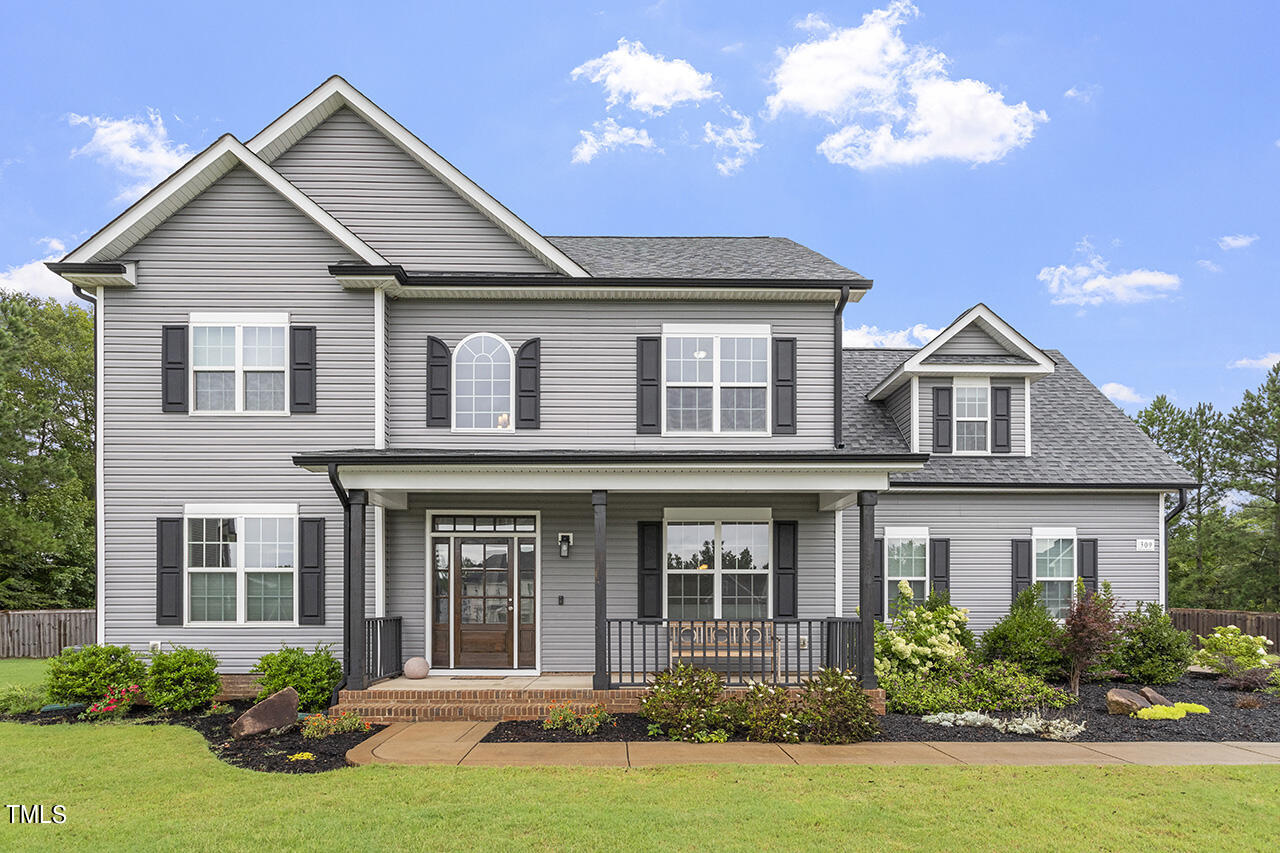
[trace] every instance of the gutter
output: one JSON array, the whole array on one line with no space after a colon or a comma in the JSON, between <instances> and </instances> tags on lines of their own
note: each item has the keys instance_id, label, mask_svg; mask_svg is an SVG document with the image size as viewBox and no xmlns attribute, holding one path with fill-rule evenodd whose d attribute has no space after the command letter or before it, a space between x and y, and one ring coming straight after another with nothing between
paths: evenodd
<instances>
[{"instance_id":1,"label":"gutter","mask_svg":"<svg viewBox=\"0 0 1280 853\"><path fill-rule=\"evenodd\" d=\"M834 419L833 424L834 438L834 447L843 449L843 347L842 343L843 331L843 312L850 298L850 285L844 285L841 289L841 294L833 315L833 349L834 353L833 380Z\"/></svg>"},{"instance_id":2,"label":"gutter","mask_svg":"<svg viewBox=\"0 0 1280 853\"><path fill-rule=\"evenodd\" d=\"M1187 488L1178 488L1178 500L1175 506L1165 515L1164 519L1166 526L1172 523L1186 508L1188 504L1187 492Z\"/></svg>"},{"instance_id":3,"label":"gutter","mask_svg":"<svg viewBox=\"0 0 1280 853\"><path fill-rule=\"evenodd\" d=\"M923 463L930 457L924 453L896 453L770 452L752 451L728 454L722 452L614 453L541 453L534 451L523 453L397 449L384 451L346 450L302 452L293 455L293 463L299 467L323 466L328 470L331 483L346 507L346 492L337 478L336 468L340 465L401 465L408 464L543 465L678 464L694 464L700 462L729 464L746 462L783 464L788 463L868 464Z\"/></svg>"}]
</instances>

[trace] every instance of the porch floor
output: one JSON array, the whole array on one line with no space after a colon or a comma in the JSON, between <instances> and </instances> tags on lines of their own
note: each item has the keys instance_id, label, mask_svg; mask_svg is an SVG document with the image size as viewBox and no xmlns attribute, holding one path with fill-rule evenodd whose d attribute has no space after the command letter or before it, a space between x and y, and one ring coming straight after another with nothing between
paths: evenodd
<instances>
[{"instance_id":1,"label":"porch floor","mask_svg":"<svg viewBox=\"0 0 1280 853\"><path fill-rule=\"evenodd\" d=\"M591 674L497 676L493 677L438 674L422 679L412 679L402 676L381 681L367 687L370 691L393 690L407 691L503 690L508 691L578 689L589 690L593 687Z\"/></svg>"}]
</instances>

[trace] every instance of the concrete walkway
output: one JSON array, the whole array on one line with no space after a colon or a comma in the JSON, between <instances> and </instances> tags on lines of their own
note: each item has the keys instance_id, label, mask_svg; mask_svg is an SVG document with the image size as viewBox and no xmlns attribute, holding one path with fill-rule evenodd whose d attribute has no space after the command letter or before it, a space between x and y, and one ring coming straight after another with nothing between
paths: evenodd
<instances>
[{"instance_id":1,"label":"concrete walkway","mask_svg":"<svg viewBox=\"0 0 1280 853\"><path fill-rule=\"evenodd\" d=\"M463 722L395 723L347 752L353 765L382 764L486 766L581 766L638 767L685 764L872 765L998 765L1021 766L1082 765L1211 765L1280 764L1280 743L1142 742L1066 743L1037 740L1022 742L878 742L836 746L805 744L631 742L566 744L552 743L480 743L495 724Z\"/></svg>"}]
</instances>

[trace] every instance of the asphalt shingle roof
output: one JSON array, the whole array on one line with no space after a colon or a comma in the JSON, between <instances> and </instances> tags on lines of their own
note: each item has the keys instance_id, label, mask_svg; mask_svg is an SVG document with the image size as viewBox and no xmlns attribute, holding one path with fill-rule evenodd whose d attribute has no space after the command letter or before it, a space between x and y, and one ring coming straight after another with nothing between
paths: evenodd
<instances>
[{"instance_id":1,"label":"asphalt shingle roof","mask_svg":"<svg viewBox=\"0 0 1280 853\"><path fill-rule=\"evenodd\" d=\"M966 485L1127 486L1180 487L1194 485L1194 478L1151 442L1144 432L1056 350L1044 350L1057 363L1054 373L1032 384L1032 455L953 456L933 454L919 472L890 475L892 484ZM856 451L890 452L896 438L898 451L909 449L882 402L867 401L866 392L908 358L915 350L845 349L842 368L845 382L844 433L846 448Z\"/></svg>"},{"instance_id":2,"label":"asphalt shingle roof","mask_svg":"<svg viewBox=\"0 0 1280 853\"><path fill-rule=\"evenodd\" d=\"M1029 358L1019 355L1011 354L1003 355L999 354L983 355L957 354L936 354L925 358L922 362L930 364L953 364L957 365L980 364L1023 364L1032 365L1037 363Z\"/></svg>"},{"instance_id":3,"label":"asphalt shingle roof","mask_svg":"<svg viewBox=\"0 0 1280 853\"><path fill-rule=\"evenodd\" d=\"M775 237L630 237L608 236L556 236L546 238L594 276L641 278L738 279L775 279L782 283L792 280L866 281L865 277L790 239Z\"/></svg>"}]
</instances>

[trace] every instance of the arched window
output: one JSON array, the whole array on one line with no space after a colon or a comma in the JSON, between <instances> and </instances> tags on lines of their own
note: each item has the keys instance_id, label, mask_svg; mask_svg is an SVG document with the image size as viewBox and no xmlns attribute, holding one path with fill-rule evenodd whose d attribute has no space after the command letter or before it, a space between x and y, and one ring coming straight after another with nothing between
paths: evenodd
<instances>
[{"instance_id":1,"label":"arched window","mask_svg":"<svg viewBox=\"0 0 1280 853\"><path fill-rule=\"evenodd\" d=\"M456 348L454 358L454 429L508 431L514 428L513 410L514 400L513 365L514 359L512 350L504 340L492 334L482 333L468 336Z\"/></svg>"}]
</instances>

